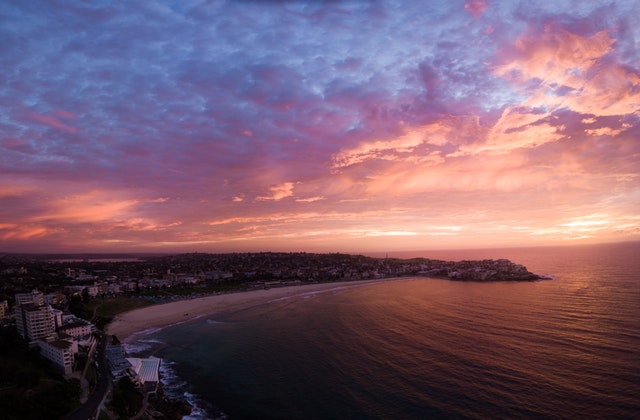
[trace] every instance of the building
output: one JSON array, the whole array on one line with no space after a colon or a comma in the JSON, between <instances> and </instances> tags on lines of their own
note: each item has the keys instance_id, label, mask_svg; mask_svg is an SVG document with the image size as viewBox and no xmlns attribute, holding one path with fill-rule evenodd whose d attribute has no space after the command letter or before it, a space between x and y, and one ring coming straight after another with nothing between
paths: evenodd
<instances>
[{"instance_id":1,"label":"building","mask_svg":"<svg viewBox=\"0 0 640 420\"><path fill-rule=\"evenodd\" d=\"M114 378L117 380L121 378L126 375L127 371L132 365L126 360L124 350L121 345L108 345L105 350L105 353L109 368Z\"/></svg>"},{"instance_id":2,"label":"building","mask_svg":"<svg viewBox=\"0 0 640 420\"><path fill-rule=\"evenodd\" d=\"M83 321L78 321L62 325L58 328L58 332L68 335L75 338L83 337L91 334L94 329L93 325Z\"/></svg>"},{"instance_id":3,"label":"building","mask_svg":"<svg viewBox=\"0 0 640 420\"><path fill-rule=\"evenodd\" d=\"M151 393L156 393L159 382L159 377L160 359L153 357L144 359L138 358L129 358L125 359L131 364L131 370L133 371L136 384L145 391Z\"/></svg>"},{"instance_id":4,"label":"building","mask_svg":"<svg viewBox=\"0 0 640 420\"><path fill-rule=\"evenodd\" d=\"M44 296L44 302L45 304L54 305L59 305L65 302L65 295L59 292L55 292L57 293L52 293L45 295Z\"/></svg>"},{"instance_id":5,"label":"building","mask_svg":"<svg viewBox=\"0 0 640 420\"><path fill-rule=\"evenodd\" d=\"M98 296L98 295L101 291L99 286L94 284L94 285L85 287L89 296L92 298L94 298ZM83 292L84 294L84 289Z\"/></svg>"},{"instance_id":6,"label":"building","mask_svg":"<svg viewBox=\"0 0 640 420\"><path fill-rule=\"evenodd\" d=\"M22 337L30 342L51 336L55 331L55 325L53 309L48 305L42 305L38 306L31 304L22 304L16 308L16 326L19 333Z\"/></svg>"},{"instance_id":7,"label":"building","mask_svg":"<svg viewBox=\"0 0 640 420\"><path fill-rule=\"evenodd\" d=\"M57 329L61 326L63 325L63 318L64 312L61 310L57 309L53 309L53 311L55 327Z\"/></svg>"},{"instance_id":8,"label":"building","mask_svg":"<svg viewBox=\"0 0 640 420\"><path fill-rule=\"evenodd\" d=\"M38 306L44 305L44 296L42 292L38 292L36 288L32 292L15 294L16 307L27 304L32 304Z\"/></svg>"},{"instance_id":9,"label":"building","mask_svg":"<svg viewBox=\"0 0 640 420\"><path fill-rule=\"evenodd\" d=\"M124 350L121 345L107 345L105 353L110 370L116 381L123 377L127 376L139 387L146 392L155 393L159 384L159 377L160 359L154 357L146 358L126 358Z\"/></svg>"},{"instance_id":10,"label":"building","mask_svg":"<svg viewBox=\"0 0 640 420\"><path fill-rule=\"evenodd\" d=\"M51 361L63 374L68 375L73 372L74 356L78 351L77 343L72 339L49 339L51 340L40 339L38 343L41 350L41 356Z\"/></svg>"}]
</instances>

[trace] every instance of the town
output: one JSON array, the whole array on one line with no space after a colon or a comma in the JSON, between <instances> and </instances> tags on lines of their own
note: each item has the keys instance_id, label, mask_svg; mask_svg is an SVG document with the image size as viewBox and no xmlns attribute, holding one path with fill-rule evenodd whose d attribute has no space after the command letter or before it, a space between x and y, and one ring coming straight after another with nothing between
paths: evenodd
<instances>
[{"instance_id":1,"label":"town","mask_svg":"<svg viewBox=\"0 0 640 420\"><path fill-rule=\"evenodd\" d=\"M454 262L419 258L412 259L378 258L350 254L278 253L262 253L151 255L28 255L7 254L0 256L0 319L3 342L0 350L4 356L0 371L0 407L16 410L10 401L34 399L34 390L43 389L44 394L51 391L40 385L39 376L31 370L27 375L37 378L30 382L24 380L25 368L18 363L25 355L47 362L46 369L52 379L65 389L67 404L59 406L57 416L74 413L70 418L87 418L102 410L111 414L108 418L124 418L136 414L149 403L156 408L163 403L166 411L176 410L176 418L180 418L180 403L168 402L159 389L159 358L128 358L117 337L106 336L102 330L117 313L146 305L216 294L300 284L389 278L408 276L426 276L461 281L532 281L543 278L530 272L523 266L504 259ZM14 412L16 418L37 417L38 412ZM34 409L26 400L25 404L23 410ZM22 356L16 355L18 349L23 352Z\"/></svg>"}]
</instances>

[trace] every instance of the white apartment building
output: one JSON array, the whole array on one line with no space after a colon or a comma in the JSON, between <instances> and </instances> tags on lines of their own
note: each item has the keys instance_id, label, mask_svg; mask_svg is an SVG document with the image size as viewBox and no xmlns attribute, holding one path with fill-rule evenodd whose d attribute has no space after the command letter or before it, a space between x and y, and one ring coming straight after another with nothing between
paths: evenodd
<instances>
[{"instance_id":1,"label":"white apartment building","mask_svg":"<svg viewBox=\"0 0 640 420\"><path fill-rule=\"evenodd\" d=\"M36 288L32 292L15 294L16 307L17 306L28 304L32 304L37 306L44 305L44 297L42 292L38 292Z\"/></svg>"},{"instance_id":2,"label":"white apartment building","mask_svg":"<svg viewBox=\"0 0 640 420\"><path fill-rule=\"evenodd\" d=\"M41 356L49 360L54 363L56 367L66 375L71 374L73 370L74 356L78 351L77 343L73 340L65 340L57 339L49 341L42 339L37 342L41 350Z\"/></svg>"},{"instance_id":3,"label":"white apartment building","mask_svg":"<svg viewBox=\"0 0 640 420\"><path fill-rule=\"evenodd\" d=\"M19 334L25 339L31 342L41 338L51 336L55 331L55 326L53 310L49 305L36 306L32 304L22 304L16 308L16 324Z\"/></svg>"}]
</instances>

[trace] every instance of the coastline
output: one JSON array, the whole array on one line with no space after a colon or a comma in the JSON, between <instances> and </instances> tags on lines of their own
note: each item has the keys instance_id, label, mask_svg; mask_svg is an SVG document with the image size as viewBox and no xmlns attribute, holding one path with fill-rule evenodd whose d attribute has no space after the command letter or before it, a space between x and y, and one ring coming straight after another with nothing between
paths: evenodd
<instances>
[{"instance_id":1,"label":"coastline","mask_svg":"<svg viewBox=\"0 0 640 420\"><path fill-rule=\"evenodd\" d=\"M116 336L122 342L131 342L146 332L155 331L162 328L191 320L198 317L225 311L242 309L256 305L267 303L273 300L293 297L306 294L356 286L400 279L405 277L385 278L381 279L295 285L271 288L226 293L159 304L137 309L117 315L104 329L107 334Z\"/></svg>"}]
</instances>

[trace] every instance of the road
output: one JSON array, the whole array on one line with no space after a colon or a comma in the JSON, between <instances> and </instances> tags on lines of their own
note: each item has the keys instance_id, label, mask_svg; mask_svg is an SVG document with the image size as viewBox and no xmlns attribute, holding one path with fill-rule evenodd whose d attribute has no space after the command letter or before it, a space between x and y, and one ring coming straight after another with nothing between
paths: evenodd
<instances>
[{"instance_id":1,"label":"road","mask_svg":"<svg viewBox=\"0 0 640 420\"><path fill-rule=\"evenodd\" d=\"M86 402L64 418L67 420L84 420L97 418L97 411L106 396L111 388L111 382L106 360L105 351L108 339L106 335L101 332L97 349L99 366L97 384L93 394L89 396ZM87 363L92 362L88 359Z\"/></svg>"}]
</instances>

